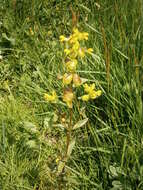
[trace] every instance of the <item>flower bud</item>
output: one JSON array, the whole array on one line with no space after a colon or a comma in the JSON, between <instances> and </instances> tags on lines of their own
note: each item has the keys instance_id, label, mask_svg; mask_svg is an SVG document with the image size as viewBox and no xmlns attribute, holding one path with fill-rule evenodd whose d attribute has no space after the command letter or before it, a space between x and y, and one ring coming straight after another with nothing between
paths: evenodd
<instances>
[{"instance_id":1,"label":"flower bud","mask_svg":"<svg viewBox=\"0 0 143 190\"><path fill-rule=\"evenodd\" d=\"M73 78L72 74L69 74L65 73L63 77L63 84L66 85L70 84L71 83Z\"/></svg>"},{"instance_id":2,"label":"flower bud","mask_svg":"<svg viewBox=\"0 0 143 190\"><path fill-rule=\"evenodd\" d=\"M71 72L74 72L76 69L77 64L77 60L75 59L71 60L66 63L67 70Z\"/></svg>"},{"instance_id":3,"label":"flower bud","mask_svg":"<svg viewBox=\"0 0 143 190\"><path fill-rule=\"evenodd\" d=\"M66 102L67 106L70 108L72 108L72 103L74 96L74 95L71 89L67 89L69 90L65 90L63 96L63 101Z\"/></svg>"},{"instance_id":4,"label":"flower bud","mask_svg":"<svg viewBox=\"0 0 143 190\"><path fill-rule=\"evenodd\" d=\"M77 87L81 85L81 80L78 74L73 74L73 84Z\"/></svg>"}]
</instances>

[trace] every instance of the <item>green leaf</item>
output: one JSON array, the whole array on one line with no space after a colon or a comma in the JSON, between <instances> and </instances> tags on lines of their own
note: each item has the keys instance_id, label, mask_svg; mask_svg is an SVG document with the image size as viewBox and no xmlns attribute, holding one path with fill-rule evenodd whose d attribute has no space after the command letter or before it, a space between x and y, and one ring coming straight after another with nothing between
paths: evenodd
<instances>
[{"instance_id":1,"label":"green leaf","mask_svg":"<svg viewBox=\"0 0 143 190\"><path fill-rule=\"evenodd\" d=\"M26 121L25 120L24 125L25 129L31 131L33 133L37 133L38 131L36 125L30 122Z\"/></svg>"},{"instance_id":2,"label":"green leaf","mask_svg":"<svg viewBox=\"0 0 143 190\"><path fill-rule=\"evenodd\" d=\"M60 161L57 169L58 170L57 173L59 176L61 174L65 166L65 161Z\"/></svg>"},{"instance_id":3,"label":"green leaf","mask_svg":"<svg viewBox=\"0 0 143 190\"><path fill-rule=\"evenodd\" d=\"M34 140L30 140L25 144L27 145L31 148L37 148L37 144L36 143Z\"/></svg>"},{"instance_id":4,"label":"green leaf","mask_svg":"<svg viewBox=\"0 0 143 190\"><path fill-rule=\"evenodd\" d=\"M85 119L79 121L73 126L73 130L74 130L83 126L87 123L88 119L89 118L85 118Z\"/></svg>"},{"instance_id":5,"label":"green leaf","mask_svg":"<svg viewBox=\"0 0 143 190\"><path fill-rule=\"evenodd\" d=\"M123 190L123 187L120 181L116 180L115 179L112 183L113 187L109 190Z\"/></svg>"},{"instance_id":6,"label":"green leaf","mask_svg":"<svg viewBox=\"0 0 143 190\"><path fill-rule=\"evenodd\" d=\"M67 156L69 157L71 155L73 148L75 144L75 139L74 139L70 142L67 152Z\"/></svg>"},{"instance_id":7,"label":"green leaf","mask_svg":"<svg viewBox=\"0 0 143 190\"><path fill-rule=\"evenodd\" d=\"M118 173L117 172L116 167L111 165L109 168L110 174L110 175L114 177L118 177Z\"/></svg>"},{"instance_id":8,"label":"green leaf","mask_svg":"<svg viewBox=\"0 0 143 190\"><path fill-rule=\"evenodd\" d=\"M5 40L9 41L12 45L15 45L15 39L11 37L10 38L5 34L7 33L2 33L2 36Z\"/></svg>"},{"instance_id":9,"label":"green leaf","mask_svg":"<svg viewBox=\"0 0 143 190\"><path fill-rule=\"evenodd\" d=\"M126 175L122 169L120 168L122 167L117 167L113 165L110 165L109 167L109 171L108 171L110 174L111 179L113 176L114 178L119 176L119 174L122 175L126 176L124 175Z\"/></svg>"}]
</instances>

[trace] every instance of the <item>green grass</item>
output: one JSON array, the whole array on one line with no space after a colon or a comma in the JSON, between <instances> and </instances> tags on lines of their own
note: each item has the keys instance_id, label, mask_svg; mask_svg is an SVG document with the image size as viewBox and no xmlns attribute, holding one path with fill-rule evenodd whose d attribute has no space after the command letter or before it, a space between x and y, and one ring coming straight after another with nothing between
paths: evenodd
<instances>
[{"instance_id":1,"label":"green grass","mask_svg":"<svg viewBox=\"0 0 143 190\"><path fill-rule=\"evenodd\" d=\"M103 91L103 95L99 98L85 105L86 114L89 118L89 122L87 126L77 131L77 142L71 157L66 167L68 175L66 179L66 187L63 181L63 189L74 190L82 189L101 190L143 190L143 163L142 159L143 137L143 108L142 104L143 100L143 79L142 75L143 71L143 5L142 0L119 0L117 1L99 0L100 10L94 0L86 1L74 1L72 2L72 7L80 13L79 22L79 29L89 33L88 47L93 47L94 51L94 55L85 59L78 72L84 77L95 83ZM56 89L60 95L62 87L56 76L62 69L62 48L59 42L59 35L64 34L70 34L72 21L69 6L72 1L46 1L47 0L39 1L24 1L18 0L15 8L10 0L0 1L0 54L4 57L0 62L0 189L5 190L47 190L58 189L58 179L50 174L56 170L56 156L61 154L64 140L64 134L62 130L55 127L49 121L53 116L53 112L56 108L58 114L66 110L65 106L61 105L54 106L48 104L44 101L43 94L49 90ZM106 68L110 63L109 80L107 80ZM80 116L75 106L74 115L74 119ZM31 35L30 28L34 31L34 35Z\"/></svg>"}]
</instances>

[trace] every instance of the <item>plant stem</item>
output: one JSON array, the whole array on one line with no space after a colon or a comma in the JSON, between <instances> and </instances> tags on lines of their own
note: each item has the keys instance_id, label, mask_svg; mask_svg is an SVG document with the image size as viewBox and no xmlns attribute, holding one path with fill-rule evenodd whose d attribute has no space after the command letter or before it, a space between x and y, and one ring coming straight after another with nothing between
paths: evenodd
<instances>
[{"instance_id":1,"label":"plant stem","mask_svg":"<svg viewBox=\"0 0 143 190\"><path fill-rule=\"evenodd\" d=\"M69 112L70 117L69 115L69 117L70 121L69 119L69 124L67 130L67 135L66 148L65 157L64 155L63 161L66 162L68 157L67 153L68 155L68 151L70 143L71 138L72 124L73 111L70 107ZM62 190L62 184L61 186L63 179L63 175L62 175L64 171L65 166L62 171L60 176L61 178L59 182L59 190Z\"/></svg>"},{"instance_id":2,"label":"plant stem","mask_svg":"<svg viewBox=\"0 0 143 190\"><path fill-rule=\"evenodd\" d=\"M69 115L70 119L67 131L67 142L65 143L67 143L66 147L66 151L65 158L67 159L68 148L70 143L71 137L72 123L73 112L71 108L70 107L69 113L70 117Z\"/></svg>"}]
</instances>

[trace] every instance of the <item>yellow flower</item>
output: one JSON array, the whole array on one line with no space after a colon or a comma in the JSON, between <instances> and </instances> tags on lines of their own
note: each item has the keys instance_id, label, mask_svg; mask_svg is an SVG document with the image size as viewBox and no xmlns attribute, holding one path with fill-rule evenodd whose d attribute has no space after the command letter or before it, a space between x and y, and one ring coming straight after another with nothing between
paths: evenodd
<instances>
[{"instance_id":1,"label":"yellow flower","mask_svg":"<svg viewBox=\"0 0 143 190\"><path fill-rule=\"evenodd\" d=\"M84 95L81 97L83 101L88 101L90 98L88 94L86 95Z\"/></svg>"},{"instance_id":2,"label":"yellow flower","mask_svg":"<svg viewBox=\"0 0 143 190\"><path fill-rule=\"evenodd\" d=\"M69 72L74 72L76 69L77 63L78 63L76 59L73 59L67 62L66 63L66 67Z\"/></svg>"},{"instance_id":3,"label":"yellow flower","mask_svg":"<svg viewBox=\"0 0 143 190\"><path fill-rule=\"evenodd\" d=\"M72 80L74 85L76 87L77 87L81 85L81 80L79 76L77 75L79 74L69 74L65 73L63 76L63 83L64 85L68 85L71 84Z\"/></svg>"},{"instance_id":4,"label":"yellow flower","mask_svg":"<svg viewBox=\"0 0 143 190\"><path fill-rule=\"evenodd\" d=\"M78 32L80 31L76 28L74 29L73 30L73 38L77 38L79 40L88 40L88 35L90 35L86 32Z\"/></svg>"},{"instance_id":5,"label":"yellow flower","mask_svg":"<svg viewBox=\"0 0 143 190\"><path fill-rule=\"evenodd\" d=\"M57 165L59 163L60 159L61 158L57 158L56 161Z\"/></svg>"},{"instance_id":6,"label":"yellow flower","mask_svg":"<svg viewBox=\"0 0 143 190\"><path fill-rule=\"evenodd\" d=\"M72 35L70 35L69 42L71 44L73 44L77 42L78 40L78 36L74 34Z\"/></svg>"},{"instance_id":7,"label":"yellow flower","mask_svg":"<svg viewBox=\"0 0 143 190\"><path fill-rule=\"evenodd\" d=\"M52 91L52 95L46 93L44 96L44 99L49 102L56 103L58 98L57 99L57 95L55 91Z\"/></svg>"},{"instance_id":8,"label":"yellow flower","mask_svg":"<svg viewBox=\"0 0 143 190\"><path fill-rule=\"evenodd\" d=\"M73 34L70 36L69 41L72 45L73 44L77 42L77 41L84 40L88 40L88 35L90 35L86 32L78 32L80 31L76 28L73 29Z\"/></svg>"},{"instance_id":9,"label":"yellow flower","mask_svg":"<svg viewBox=\"0 0 143 190\"><path fill-rule=\"evenodd\" d=\"M98 97L102 94L102 91L100 90L96 91L94 90L95 88L95 84L94 83L90 85L86 84L84 86L84 91L88 94L81 96L83 97L81 97L83 101L88 101L90 99L94 99Z\"/></svg>"},{"instance_id":10,"label":"yellow flower","mask_svg":"<svg viewBox=\"0 0 143 190\"><path fill-rule=\"evenodd\" d=\"M72 74L69 74L65 73L63 77L63 84L66 85L70 84L71 83L73 78Z\"/></svg>"},{"instance_id":11,"label":"yellow flower","mask_svg":"<svg viewBox=\"0 0 143 190\"><path fill-rule=\"evenodd\" d=\"M64 52L66 55L67 56L71 58L71 59L75 59L77 57L78 51L80 47L80 45L78 41L77 41L74 43L73 44L70 49L67 49L67 47L64 51Z\"/></svg>"},{"instance_id":12,"label":"yellow flower","mask_svg":"<svg viewBox=\"0 0 143 190\"><path fill-rule=\"evenodd\" d=\"M101 96L102 92L101 90L95 91L94 90L89 94L91 99L94 99L100 96Z\"/></svg>"},{"instance_id":13,"label":"yellow flower","mask_svg":"<svg viewBox=\"0 0 143 190\"><path fill-rule=\"evenodd\" d=\"M89 34L87 32L83 32L81 38L81 39L85 40L89 40L88 39Z\"/></svg>"},{"instance_id":14,"label":"yellow flower","mask_svg":"<svg viewBox=\"0 0 143 190\"><path fill-rule=\"evenodd\" d=\"M63 101L66 102L67 106L70 108L72 108L72 103L74 96L74 95L71 89L67 89L69 90L65 90L63 96Z\"/></svg>"},{"instance_id":15,"label":"yellow flower","mask_svg":"<svg viewBox=\"0 0 143 190\"><path fill-rule=\"evenodd\" d=\"M72 51L78 51L78 50L80 47L80 45L78 41L77 41L73 44L72 48Z\"/></svg>"},{"instance_id":16,"label":"yellow flower","mask_svg":"<svg viewBox=\"0 0 143 190\"><path fill-rule=\"evenodd\" d=\"M93 53L93 49L91 48L89 48L89 50L88 48L86 52L90 54Z\"/></svg>"},{"instance_id":17,"label":"yellow flower","mask_svg":"<svg viewBox=\"0 0 143 190\"><path fill-rule=\"evenodd\" d=\"M94 83L89 86L88 84L84 84L84 86L83 84L85 92L90 93L95 89L95 84Z\"/></svg>"},{"instance_id":18,"label":"yellow flower","mask_svg":"<svg viewBox=\"0 0 143 190\"><path fill-rule=\"evenodd\" d=\"M69 40L70 44L74 44L75 43L78 41L77 37L75 37L72 35L71 35Z\"/></svg>"},{"instance_id":19,"label":"yellow flower","mask_svg":"<svg viewBox=\"0 0 143 190\"><path fill-rule=\"evenodd\" d=\"M61 35L60 38L60 42L65 42L69 40L69 38L67 38L63 35Z\"/></svg>"},{"instance_id":20,"label":"yellow flower","mask_svg":"<svg viewBox=\"0 0 143 190\"><path fill-rule=\"evenodd\" d=\"M71 50L69 49L64 49L64 53L67 55L69 55L71 52Z\"/></svg>"}]
</instances>

